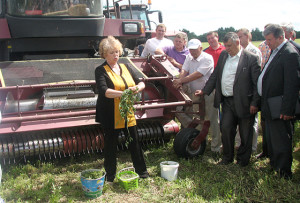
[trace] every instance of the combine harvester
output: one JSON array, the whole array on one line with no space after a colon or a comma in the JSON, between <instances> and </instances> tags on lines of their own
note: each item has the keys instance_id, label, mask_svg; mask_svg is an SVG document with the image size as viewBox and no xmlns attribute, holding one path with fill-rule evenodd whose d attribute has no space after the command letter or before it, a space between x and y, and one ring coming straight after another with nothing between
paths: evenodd
<instances>
[{"instance_id":1,"label":"combine harvester","mask_svg":"<svg viewBox=\"0 0 300 203\"><path fill-rule=\"evenodd\" d=\"M113 35L123 41L141 37L145 37L143 20L104 18L102 0L85 0L78 4L72 4L65 1L35 1L7 0L1 2L3 6L0 21L0 87L0 164L6 164L15 163L32 157L46 160L88 153L101 152L104 146L103 132L95 121L95 108L97 97L97 91L95 87L94 71L97 66L105 61L97 56L97 48L100 40L109 35ZM192 127L202 121L193 121L190 128L183 129L179 133L179 127L175 121L176 107L181 106L192 105L192 101L182 92L173 87L172 80L178 74L173 66L163 57L150 56L146 58L132 58L122 57L120 61L139 74L140 78L146 83L146 87L142 94L142 100L136 104L136 117L138 124L138 135L142 144L147 145L155 143L162 144L170 140L171 136L178 133L174 143L175 152L180 156L186 157L195 156L204 152L206 144L202 137L196 137L200 132ZM119 148L123 149L125 140L123 132L119 136Z\"/></svg>"}]
</instances>

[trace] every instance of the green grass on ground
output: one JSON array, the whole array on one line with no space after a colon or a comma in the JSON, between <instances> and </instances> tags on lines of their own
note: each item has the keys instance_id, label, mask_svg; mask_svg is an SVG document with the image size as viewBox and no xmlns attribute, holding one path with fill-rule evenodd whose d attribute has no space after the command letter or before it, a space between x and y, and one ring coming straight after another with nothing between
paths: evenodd
<instances>
[{"instance_id":1,"label":"green grass on ground","mask_svg":"<svg viewBox=\"0 0 300 203\"><path fill-rule=\"evenodd\" d=\"M101 154L87 155L75 157L69 157L51 162L32 162L25 165L15 165L5 166L0 191L0 196L7 202L299 202L300 196L300 168L299 164L300 158L300 124L296 124L296 135L294 141L293 157L294 157L292 169L294 175L292 180L280 179L270 168L268 159L257 161L254 156L251 159L251 164L243 169L236 164L232 164L225 166L217 165L218 158L214 157L208 147L204 155L190 160L180 159L176 156L173 149L172 140L164 146L150 148L145 150L146 163L151 177L147 179L140 179L138 188L127 192L115 181L113 186L104 185L103 195L96 199L89 199L84 196L81 186L80 179L80 172L87 169L97 168L99 169L103 168L103 157ZM177 181L170 182L160 177L160 162L167 160L177 161L180 165ZM132 165L128 151L118 151L118 170ZM259 142L258 149L261 149L261 136L259 136Z\"/></svg>"}]
</instances>

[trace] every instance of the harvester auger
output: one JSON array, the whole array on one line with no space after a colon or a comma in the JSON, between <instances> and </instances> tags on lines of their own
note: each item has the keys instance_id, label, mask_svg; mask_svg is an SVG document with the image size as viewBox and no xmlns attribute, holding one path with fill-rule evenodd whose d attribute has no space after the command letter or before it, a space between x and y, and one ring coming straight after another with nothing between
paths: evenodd
<instances>
[{"instance_id":1,"label":"harvester auger","mask_svg":"<svg viewBox=\"0 0 300 203\"><path fill-rule=\"evenodd\" d=\"M97 91L95 86L94 73L95 68L105 60L101 59L58 59L56 60L40 60L9 62L0 62L1 72L0 103L1 116L0 131L0 161L4 164L17 162L21 160L26 160L30 157L37 157L42 160L58 158L88 153L101 152L104 146L103 134L99 124L95 122L95 108L97 97ZM174 121L177 106L193 105L191 99L181 91L174 88L171 81L178 73L168 61L161 57L148 56L148 59L142 58L121 58L120 62L125 64L139 75L146 84L146 88L141 95L141 101L135 105L139 139L143 145L162 144L170 140L171 136L179 132L179 125ZM119 134L119 149L125 149L125 137L123 132ZM181 133L186 137L191 137L186 133Z\"/></svg>"}]
</instances>

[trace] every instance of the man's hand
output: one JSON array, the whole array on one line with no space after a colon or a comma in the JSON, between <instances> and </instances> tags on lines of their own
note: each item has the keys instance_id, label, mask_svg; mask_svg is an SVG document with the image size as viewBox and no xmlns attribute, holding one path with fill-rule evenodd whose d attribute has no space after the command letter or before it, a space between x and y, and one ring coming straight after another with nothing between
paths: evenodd
<instances>
[{"instance_id":1,"label":"man's hand","mask_svg":"<svg viewBox=\"0 0 300 203\"><path fill-rule=\"evenodd\" d=\"M182 83L180 79L175 79L173 82L173 86L177 89L179 89L182 85Z\"/></svg>"},{"instance_id":2,"label":"man's hand","mask_svg":"<svg viewBox=\"0 0 300 203\"><path fill-rule=\"evenodd\" d=\"M252 114L256 114L258 111L258 107L252 106L250 106L250 113Z\"/></svg>"},{"instance_id":3,"label":"man's hand","mask_svg":"<svg viewBox=\"0 0 300 203\"><path fill-rule=\"evenodd\" d=\"M291 116L283 115L281 113L280 118L281 119L286 120L290 120L294 118L294 116Z\"/></svg>"},{"instance_id":4,"label":"man's hand","mask_svg":"<svg viewBox=\"0 0 300 203\"><path fill-rule=\"evenodd\" d=\"M202 91L203 90L196 90L194 94L196 95L194 96L200 96L204 94Z\"/></svg>"}]
</instances>

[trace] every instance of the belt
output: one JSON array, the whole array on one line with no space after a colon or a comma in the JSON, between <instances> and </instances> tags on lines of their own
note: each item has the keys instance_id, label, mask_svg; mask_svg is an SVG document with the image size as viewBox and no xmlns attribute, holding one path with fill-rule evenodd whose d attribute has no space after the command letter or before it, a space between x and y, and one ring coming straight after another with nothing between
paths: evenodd
<instances>
[{"instance_id":1,"label":"belt","mask_svg":"<svg viewBox=\"0 0 300 203\"><path fill-rule=\"evenodd\" d=\"M233 96L224 96L224 95L222 96L226 99L233 99Z\"/></svg>"}]
</instances>

